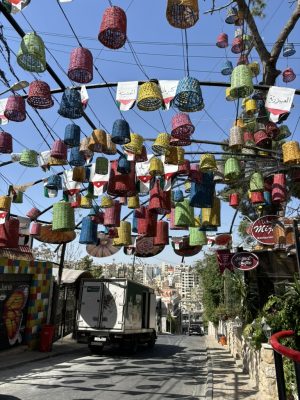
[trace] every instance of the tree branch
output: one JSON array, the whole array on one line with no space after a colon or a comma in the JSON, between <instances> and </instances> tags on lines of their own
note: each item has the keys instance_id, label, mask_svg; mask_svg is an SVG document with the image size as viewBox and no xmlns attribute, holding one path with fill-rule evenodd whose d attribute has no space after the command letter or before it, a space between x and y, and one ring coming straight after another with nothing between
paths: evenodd
<instances>
[{"instance_id":1,"label":"tree branch","mask_svg":"<svg viewBox=\"0 0 300 400\"><path fill-rule=\"evenodd\" d=\"M267 63L270 57L270 54L265 45L259 33L257 26L249 8L246 3L245 0L236 0L236 4L237 3L239 8L243 13L246 21L252 34L253 38L254 45L259 56L262 62L263 63Z\"/></svg>"},{"instance_id":2,"label":"tree branch","mask_svg":"<svg viewBox=\"0 0 300 400\"><path fill-rule=\"evenodd\" d=\"M284 44L288 36L295 26L300 17L300 4L299 1L294 11L289 20L286 24L285 26L280 33L271 51L271 62L276 63L280 54Z\"/></svg>"},{"instance_id":3,"label":"tree branch","mask_svg":"<svg viewBox=\"0 0 300 400\"><path fill-rule=\"evenodd\" d=\"M215 0L213 0L213 5L211 9L207 11L204 12L204 14L208 14L208 13L212 14L217 11L219 11L230 6L231 4L235 3L236 0L233 0L231 1L227 4L223 6L216 8L215 7Z\"/></svg>"}]
</instances>

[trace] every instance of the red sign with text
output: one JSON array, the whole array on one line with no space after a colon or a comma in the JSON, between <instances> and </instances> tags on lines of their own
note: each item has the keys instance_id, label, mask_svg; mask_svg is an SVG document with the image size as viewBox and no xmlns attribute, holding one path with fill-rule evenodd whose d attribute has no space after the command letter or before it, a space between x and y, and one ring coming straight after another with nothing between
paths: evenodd
<instances>
[{"instance_id":1,"label":"red sign with text","mask_svg":"<svg viewBox=\"0 0 300 400\"><path fill-rule=\"evenodd\" d=\"M259 242L266 245L274 245L274 234L273 236L274 223L277 221L278 217L273 215L267 215L269 216L265 216L258 219L252 224L251 235Z\"/></svg>"},{"instance_id":2,"label":"red sign with text","mask_svg":"<svg viewBox=\"0 0 300 400\"><path fill-rule=\"evenodd\" d=\"M236 268L240 270L247 271L251 270L255 268L259 265L259 259L254 253L248 252L242 252L234 254L231 260L231 264L232 264L234 268Z\"/></svg>"}]
</instances>

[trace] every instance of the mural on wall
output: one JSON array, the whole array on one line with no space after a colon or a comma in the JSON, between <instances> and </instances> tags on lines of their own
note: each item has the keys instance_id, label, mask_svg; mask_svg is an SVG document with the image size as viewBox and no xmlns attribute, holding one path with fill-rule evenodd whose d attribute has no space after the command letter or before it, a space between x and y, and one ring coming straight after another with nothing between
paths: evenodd
<instances>
[{"instance_id":1,"label":"mural on wall","mask_svg":"<svg viewBox=\"0 0 300 400\"><path fill-rule=\"evenodd\" d=\"M0 323L0 348L6 348L8 343L11 347L12 346L18 343L22 343L26 322L26 304L28 299L30 286L26 284L19 285L15 287L13 282L6 282L1 284L0 285L0 315L2 316L2 320Z\"/></svg>"}]
</instances>

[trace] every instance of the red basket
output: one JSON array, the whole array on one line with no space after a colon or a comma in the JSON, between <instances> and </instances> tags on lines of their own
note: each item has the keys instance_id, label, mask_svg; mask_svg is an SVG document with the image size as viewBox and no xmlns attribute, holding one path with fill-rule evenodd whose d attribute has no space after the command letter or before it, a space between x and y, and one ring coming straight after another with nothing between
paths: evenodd
<instances>
[{"instance_id":1,"label":"red basket","mask_svg":"<svg viewBox=\"0 0 300 400\"><path fill-rule=\"evenodd\" d=\"M16 248L18 247L19 237L19 219L13 218L9 218L4 224L0 224L0 247L9 248Z\"/></svg>"},{"instance_id":2,"label":"red basket","mask_svg":"<svg viewBox=\"0 0 300 400\"><path fill-rule=\"evenodd\" d=\"M153 244L156 245L168 245L169 243L169 225L167 221L158 221L157 224L156 231L156 235L153 239Z\"/></svg>"},{"instance_id":3,"label":"red basket","mask_svg":"<svg viewBox=\"0 0 300 400\"><path fill-rule=\"evenodd\" d=\"M125 44L126 40L127 18L124 10L117 6L113 6L106 9L103 15L99 33L98 40L106 47L113 49L117 49L121 48Z\"/></svg>"},{"instance_id":4,"label":"red basket","mask_svg":"<svg viewBox=\"0 0 300 400\"><path fill-rule=\"evenodd\" d=\"M149 210L150 211L163 215L171 212L171 191L164 191L161 189L159 181L156 181L153 187L150 191Z\"/></svg>"},{"instance_id":5,"label":"red basket","mask_svg":"<svg viewBox=\"0 0 300 400\"><path fill-rule=\"evenodd\" d=\"M130 172L127 174L122 174L117 171L118 161L119 160L115 160L111 162L111 167L110 178L108 182L107 193L111 196L129 196L127 197L133 196L137 194L136 184L135 163L136 162L130 161Z\"/></svg>"},{"instance_id":6,"label":"red basket","mask_svg":"<svg viewBox=\"0 0 300 400\"><path fill-rule=\"evenodd\" d=\"M51 156L60 160L66 160L67 158L67 147L65 143L62 140L58 139L60 140L55 140L52 146L51 151Z\"/></svg>"},{"instance_id":7,"label":"red basket","mask_svg":"<svg viewBox=\"0 0 300 400\"><path fill-rule=\"evenodd\" d=\"M270 143L270 139L264 130L260 130L256 132L255 131L254 136L255 144L258 146L266 146Z\"/></svg>"},{"instance_id":8,"label":"red basket","mask_svg":"<svg viewBox=\"0 0 300 400\"><path fill-rule=\"evenodd\" d=\"M239 37L235 38L234 39L232 45L231 51L235 54L241 53L243 51L244 47L243 39Z\"/></svg>"},{"instance_id":9,"label":"red basket","mask_svg":"<svg viewBox=\"0 0 300 400\"><path fill-rule=\"evenodd\" d=\"M239 193L232 193L229 198L229 205L234 208L238 207L239 205Z\"/></svg>"},{"instance_id":10,"label":"red basket","mask_svg":"<svg viewBox=\"0 0 300 400\"><path fill-rule=\"evenodd\" d=\"M137 220L138 230L138 234L140 235L144 235L150 237L154 237L156 236L157 222L157 214L150 211L148 207L145 207L145 217L143 218L138 218Z\"/></svg>"},{"instance_id":11,"label":"red basket","mask_svg":"<svg viewBox=\"0 0 300 400\"><path fill-rule=\"evenodd\" d=\"M118 201L114 201L114 205L111 207L105 209L104 216L104 220L103 224L106 226L111 227L119 227L120 225L121 209L121 205Z\"/></svg>"},{"instance_id":12,"label":"red basket","mask_svg":"<svg viewBox=\"0 0 300 400\"><path fill-rule=\"evenodd\" d=\"M52 107L54 103L54 102L51 96L51 90L49 85L45 82L40 80L37 80L30 83L28 96L27 101L28 104L32 107L38 109L47 109Z\"/></svg>"},{"instance_id":13,"label":"red basket","mask_svg":"<svg viewBox=\"0 0 300 400\"><path fill-rule=\"evenodd\" d=\"M0 153L4 154L8 154L12 153L13 149L13 146L12 137L9 133L5 132L1 132L0 135Z\"/></svg>"},{"instance_id":14,"label":"red basket","mask_svg":"<svg viewBox=\"0 0 300 400\"><path fill-rule=\"evenodd\" d=\"M218 35L217 39L216 46L220 48L224 48L228 47L228 35L226 33L222 33Z\"/></svg>"},{"instance_id":15,"label":"red basket","mask_svg":"<svg viewBox=\"0 0 300 400\"><path fill-rule=\"evenodd\" d=\"M190 161L186 159L185 159L183 164L181 165L179 165L177 175L189 175L190 171Z\"/></svg>"},{"instance_id":16,"label":"red basket","mask_svg":"<svg viewBox=\"0 0 300 400\"><path fill-rule=\"evenodd\" d=\"M5 109L4 114L4 115L8 120L16 122L21 122L25 120L26 118L25 100L21 96L17 95L13 95L8 98Z\"/></svg>"},{"instance_id":17,"label":"red basket","mask_svg":"<svg viewBox=\"0 0 300 400\"><path fill-rule=\"evenodd\" d=\"M286 179L285 174L281 173L279 173L274 175L272 190L272 202L275 203L280 203L285 201L286 199Z\"/></svg>"},{"instance_id":18,"label":"red basket","mask_svg":"<svg viewBox=\"0 0 300 400\"><path fill-rule=\"evenodd\" d=\"M254 204L264 204L265 202L264 195L263 197L263 192L251 192L251 203Z\"/></svg>"},{"instance_id":19,"label":"red basket","mask_svg":"<svg viewBox=\"0 0 300 400\"><path fill-rule=\"evenodd\" d=\"M93 78L93 56L89 49L84 48L80 47L72 50L70 57L70 62L68 70L68 77L72 80L79 83L89 83Z\"/></svg>"},{"instance_id":20,"label":"red basket","mask_svg":"<svg viewBox=\"0 0 300 400\"><path fill-rule=\"evenodd\" d=\"M268 136L269 137L274 140L275 139L276 141L276 138L280 132L280 131L276 124L270 121L271 122L266 123L265 128L266 133Z\"/></svg>"},{"instance_id":21,"label":"red basket","mask_svg":"<svg viewBox=\"0 0 300 400\"><path fill-rule=\"evenodd\" d=\"M172 118L172 129L171 133L172 137L185 141L189 140L189 136L193 134L195 130L195 128L190 119L189 114L180 113L175 115Z\"/></svg>"}]
</instances>

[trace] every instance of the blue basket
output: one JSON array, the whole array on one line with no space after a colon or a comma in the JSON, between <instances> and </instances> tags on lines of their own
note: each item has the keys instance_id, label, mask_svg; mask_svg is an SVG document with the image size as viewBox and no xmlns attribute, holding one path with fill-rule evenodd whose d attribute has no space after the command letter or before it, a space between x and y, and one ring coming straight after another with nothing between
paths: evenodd
<instances>
[{"instance_id":1,"label":"blue basket","mask_svg":"<svg viewBox=\"0 0 300 400\"><path fill-rule=\"evenodd\" d=\"M296 52L295 47L294 49L294 44L292 43L286 43L285 45L284 43L283 51L283 55L284 57L288 57L293 56Z\"/></svg>"},{"instance_id":2,"label":"blue basket","mask_svg":"<svg viewBox=\"0 0 300 400\"><path fill-rule=\"evenodd\" d=\"M271 193L268 191L264 191L263 194L265 202L265 205L270 205L272 204Z\"/></svg>"},{"instance_id":3,"label":"blue basket","mask_svg":"<svg viewBox=\"0 0 300 400\"><path fill-rule=\"evenodd\" d=\"M173 105L183 112L193 112L202 110L204 108L204 104L200 85L199 81L195 78L190 77L186 77L179 81L177 88L176 94L173 100Z\"/></svg>"},{"instance_id":4,"label":"blue basket","mask_svg":"<svg viewBox=\"0 0 300 400\"><path fill-rule=\"evenodd\" d=\"M82 117L83 113L84 112L82 102L81 104L81 99L80 92L74 89L71 89L67 88L63 94L62 98L58 112L62 117L73 119L77 119Z\"/></svg>"},{"instance_id":5,"label":"blue basket","mask_svg":"<svg viewBox=\"0 0 300 400\"><path fill-rule=\"evenodd\" d=\"M52 175L48 177L47 182L45 186L48 189L57 190L61 190L62 188L62 181L61 176L57 175Z\"/></svg>"},{"instance_id":6,"label":"blue basket","mask_svg":"<svg viewBox=\"0 0 300 400\"><path fill-rule=\"evenodd\" d=\"M228 24L233 24L237 21L238 17L238 11L236 7L230 7L227 12L227 17L226 15L225 22Z\"/></svg>"},{"instance_id":7,"label":"blue basket","mask_svg":"<svg viewBox=\"0 0 300 400\"><path fill-rule=\"evenodd\" d=\"M135 213L133 213L132 224L132 232L134 233L138 233L138 221L136 217L135 218Z\"/></svg>"},{"instance_id":8,"label":"blue basket","mask_svg":"<svg viewBox=\"0 0 300 400\"><path fill-rule=\"evenodd\" d=\"M182 202L184 200L184 196L182 190L178 190L174 191L174 201L177 202Z\"/></svg>"},{"instance_id":9,"label":"blue basket","mask_svg":"<svg viewBox=\"0 0 300 400\"><path fill-rule=\"evenodd\" d=\"M72 166L84 166L85 162L85 159L83 154L79 151L79 147L75 147L71 148L69 164Z\"/></svg>"},{"instance_id":10,"label":"blue basket","mask_svg":"<svg viewBox=\"0 0 300 400\"><path fill-rule=\"evenodd\" d=\"M215 189L215 183L213 179L214 177L213 173L208 172L203 174L202 183L191 182L191 186L190 199L190 204L192 207L203 208L212 208L213 204L214 195Z\"/></svg>"},{"instance_id":11,"label":"blue basket","mask_svg":"<svg viewBox=\"0 0 300 400\"><path fill-rule=\"evenodd\" d=\"M80 236L79 241L80 244L97 244L97 225L88 217L84 217L82 220L82 224Z\"/></svg>"},{"instance_id":12,"label":"blue basket","mask_svg":"<svg viewBox=\"0 0 300 400\"><path fill-rule=\"evenodd\" d=\"M111 139L113 143L122 145L130 143L131 140L130 135L130 128L128 122L122 119L119 119L114 122L112 130L112 137Z\"/></svg>"},{"instance_id":13,"label":"blue basket","mask_svg":"<svg viewBox=\"0 0 300 400\"><path fill-rule=\"evenodd\" d=\"M127 174L129 173L131 169L131 165L130 161L129 161L125 158L127 157L121 156L118 161L117 171L122 174Z\"/></svg>"},{"instance_id":14,"label":"blue basket","mask_svg":"<svg viewBox=\"0 0 300 400\"><path fill-rule=\"evenodd\" d=\"M66 126L65 130L64 139L64 143L69 147L79 147L80 143L80 128L78 125L72 124L70 124Z\"/></svg>"},{"instance_id":15,"label":"blue basket","mask_svg":"<svg viewBox=\"0 0 300 400\"><path fill-rule=\"evenodd\" d=\"M221 70L221 74L225 76L231 75L233 70L233 65L231 61L226 60L223 65L223 66Z\"/></svg>"}]
</instances>

